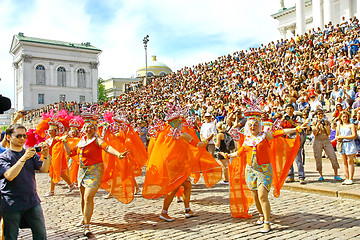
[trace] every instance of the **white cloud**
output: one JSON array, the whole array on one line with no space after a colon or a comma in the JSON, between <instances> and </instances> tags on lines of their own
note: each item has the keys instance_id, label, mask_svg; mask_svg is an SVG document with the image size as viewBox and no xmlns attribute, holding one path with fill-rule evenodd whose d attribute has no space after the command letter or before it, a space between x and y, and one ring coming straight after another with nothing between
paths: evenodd
<instances>
[{"instance_id":1,"label":"white cloud","mask_svg":"<svg viewBox=\"0 0 360 240\"><path fill-rule=\"evenodd\" d=\"M136 69L144 65L144 48L142 40L146 34L150 34L150 41L148 45L148 57L159 52L158 60L165 63L174 70L174 65L178 69L185 65L190 66L199 63L215 59L222 54L231 53L241 47L247 47L257 43L266 43L279 37L276 27L278 23L269 16L280 8L278 1L259 0L251 1L240 0L236 1L200 0L195 1L191 0L174 1L170 0L155 0L149 1L143 0L121 1L116 0L96 2L100 4L106 4L111 7L111 12L98 12L99 15L109 16L109 21L102 23L94 22L94 15L89 15L86 9L87 1L61 0L54 1L44 0L34 1L33 6L23 10L17 1L3 0L0 3L0 15L3 19L0 23L0 72L1 83L0 94L13 96L13 80L12 57L8 54L13 35L23 31L26 36L61 40L71 42L88 42L104 51L100 56L99 77L106 79L110 77L129 77L135 74ZM191 41L204 43L204 47L198 48L191 48ZM210 35L216 43L212 46L207 47ZM184 50L179 52L184 46L180 44L188 44ZM194 39L189 38L194 35ZM181 43L177 40L182 39Z\"/></svg>"}]
</instances>

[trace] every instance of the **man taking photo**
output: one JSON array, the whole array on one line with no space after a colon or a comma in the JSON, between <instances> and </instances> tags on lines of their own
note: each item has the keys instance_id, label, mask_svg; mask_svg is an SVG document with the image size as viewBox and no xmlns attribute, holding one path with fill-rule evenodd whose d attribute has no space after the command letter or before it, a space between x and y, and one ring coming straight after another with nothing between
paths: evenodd
<instances>
[{"instance_id":1,"label":"man taking photo","mask_svg":"<svg viewBox=\"0 0 360 240\"><path fill-rule=\"evenodd\" d=\"M23 147L27 137L25 127L19 124L13 124L8 127L6 131L6 138L9 143L9 147L5 152L0 155L0 169L1 191L1 202L3 217L3 234L6 240L17 240L20 223L32 229L33 239L46 239L46 233L45 222L42 209L40 205L40 199L36 191L35 170L42 172L48 172L51 159L48 146L44 143L40 144L41 149L29 148L26 151ZM38 154L35 153L37 149L43 157L42 162Z\"/></svg>"}]
</instances>

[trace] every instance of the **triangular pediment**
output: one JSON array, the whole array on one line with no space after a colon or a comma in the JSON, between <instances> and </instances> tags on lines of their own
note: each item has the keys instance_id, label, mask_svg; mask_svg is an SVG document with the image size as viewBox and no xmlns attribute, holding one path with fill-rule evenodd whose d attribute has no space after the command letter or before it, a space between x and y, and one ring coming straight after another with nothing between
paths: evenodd
<instances>
[{"instance_id":1,"label":"triangular pediment","mask_svg":"<svg viewBox=\"0 0 360 240\"><path fill-rule=\"evenodd\" d=\"M17 35L14 35L12 41L11 45L10 50L11 53L15 53L13 52L17 45L21 43L20 42L18 38L17 39Z\"/></svg>"}]
</instances>

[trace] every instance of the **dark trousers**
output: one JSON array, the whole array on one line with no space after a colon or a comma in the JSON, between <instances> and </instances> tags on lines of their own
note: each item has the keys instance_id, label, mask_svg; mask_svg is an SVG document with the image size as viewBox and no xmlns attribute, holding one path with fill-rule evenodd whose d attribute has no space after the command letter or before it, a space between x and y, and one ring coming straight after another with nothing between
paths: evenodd
<instances>
[{"instance_id":1,"label":"dark trousers","mask_svg":"<svg viewBox=\"0 0 360 240\"><path fill-rule=\"evenodd\" d=\"M45 221L42 209L40 204L27 210L21 211L3 212L4 232L4 236L6 240L17 240L20 224L22 220L31 230L33 235L33 239L40 240L47 239L46 234Z\"/></svg>"}]
</instances>

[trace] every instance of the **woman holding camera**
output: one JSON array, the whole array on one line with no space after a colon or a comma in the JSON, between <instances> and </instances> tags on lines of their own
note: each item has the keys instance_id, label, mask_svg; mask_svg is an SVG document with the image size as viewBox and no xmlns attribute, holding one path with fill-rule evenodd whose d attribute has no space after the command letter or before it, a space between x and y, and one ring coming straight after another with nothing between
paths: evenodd
<instances>
[{"instance_id":1,"label":"woman holding camera","mask_svg":"<svg viewBox=\"0 0 360 240\"><path fill-rule=\"evenodd\" d=\"M316 111L317 120L313 122L312 130L315 137L314 141L313 146L314 157L316 162L316 169L320 175L318 181L323 181L324 179L322 172L322 151L324 150L326 154L329 158L331 162L334 173L334 179L338 181L343 180L338 175L339 166L335 152L329 137L331 132L330 122L324 119L324 111L320 109Z\"/></svg>"},{"instance_id":2,"label":"woman holding camera","mask_svg":"<svg viewBox=\"0 0 360 240\"><path fill-rule=\"evenodd\" d=\"M336 134L336 141L340 142L340 146L339 150L344 164L344 171L346 179L342 184L345 185L352 185L353 183L354 169L355 171L354 164L354 158L357 152L355 141L356 136L356 130L354 124L350 123L350 118L351 114L347 111L342 111L339 117L340 124L337 129Z\"/></svg>"}]
</instances>

